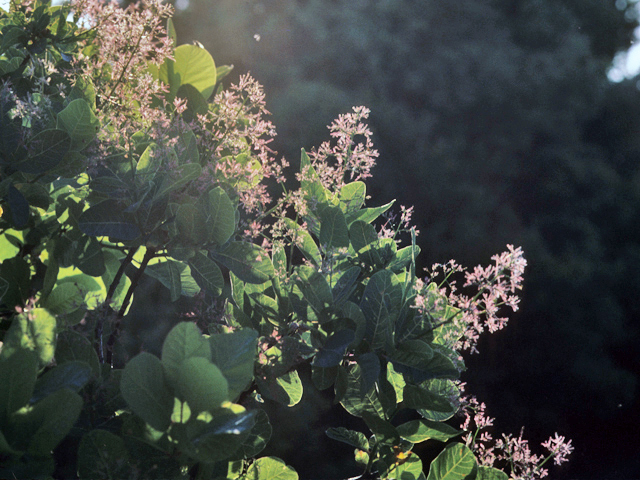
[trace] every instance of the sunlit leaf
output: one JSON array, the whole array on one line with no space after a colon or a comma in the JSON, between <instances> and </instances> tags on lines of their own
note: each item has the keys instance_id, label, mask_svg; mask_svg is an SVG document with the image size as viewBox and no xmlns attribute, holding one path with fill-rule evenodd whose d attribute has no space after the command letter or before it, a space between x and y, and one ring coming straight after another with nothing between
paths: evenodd
<instances>
[{"instance_id":1,"label":"sunlit leaf","mask_svg":"<svg viewBox=\"0 0 640 480\"><path fill-rule=\"evenodd\" d=\"M246 480L298 480L298 475L292 467L286 465L284 461L276 457L262 457L253 462L247 471Z\"/></svg>"},{"instance_id":2,"label":"sunlit leaf","mask_svg":"<svg viewBox=\"0 0 640 480\"><path fill-rule=\"evenodd\" d=\"M432 461L427 480L471 480L475 478L478 467L475 457L472 452L466 445L459 443L454 443L446 446L444 450Z\"/></svg>"}]
</instances>

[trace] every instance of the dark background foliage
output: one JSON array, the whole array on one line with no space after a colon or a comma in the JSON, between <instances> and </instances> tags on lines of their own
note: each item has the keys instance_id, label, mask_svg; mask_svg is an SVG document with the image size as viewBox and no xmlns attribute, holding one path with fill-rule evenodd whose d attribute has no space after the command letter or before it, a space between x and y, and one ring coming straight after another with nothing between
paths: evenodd
<instances>
[{"instance_id":1,"label":"dark background foliage","mask_svg":"<svg viewBox=\"0 0 640 480\"><path fill-rule=\"evenodd\" d=\"M394 0L192 0L182 3L175 22L181 43L197 40L212 52L218 64L235 64L235 74L250 71L266 88L268 105L280 133L274 147L295 165L301 146L309 148L327 138L327 123L360 103L372 109L371 124L381 156L368 189L375 205L397 198L400 204L415 206L424 266L454 258L466 265L485 263L507 243L522 244L529 262L522 305L505 330L482 341L480 355L469 357L468 390L487 403L489 415L497 417L495 433L520 431L521 424L534 445L556 431L573 439L577 451L568 466L552 471L553 478L606 479L636 478L640 469L639 413L640 335L640 94L634 79L615 84L606 77L614 55L629 46L638 23L634 5L624 0L465 0L455 2ZM295 452L303 442L281 443L279 454L317 463L295 466L303 478L316 478L338 459L320 444L307 455ZM309 438L319 438L331 422L327 402L318 400L310 410L283 417L290 423L296 418Z\"/></svg>"}]
</instances>

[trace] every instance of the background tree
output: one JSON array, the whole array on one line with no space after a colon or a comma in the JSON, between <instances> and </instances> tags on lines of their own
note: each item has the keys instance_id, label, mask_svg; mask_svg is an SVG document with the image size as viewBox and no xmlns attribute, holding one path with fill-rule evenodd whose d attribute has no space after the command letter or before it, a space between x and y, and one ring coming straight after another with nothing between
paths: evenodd
<instances>
[{"instance_id":1,"label":"background tree","mask_svg":"<svg viewBox=\"0 0 640 480\"><path fill-rule=\"evenodd\" d=\"M347 105L362 103L372 107L372 125L381 156L372 187L375 197L416 206L425 263L451 257L467 263L479 262L508 241L520 242L531 257L531 274L526 285L523 309L513 329L483 347L492 353L477 360L476 373L466 380L479 388L491 407L507 413L507 424L530 424L532 429L569 428L583 454L566 471L567 477L616 478L639 471L638 440L624 435L632 424L638 426L638 378L640 371L638 312L638 218L640 203L637 136L639 98L635 83L611 84L605 75L615 53L628 47L637 21L634 1L463 0L459 2L361 1L236 2L192 0L175 22L183 38L199 39L223 61L252 71L264 84L271 100L268 106L283 138L298 140L288 145L316 145L325 125ZM277 149L293 160L297 156L282 143Z\"/></svg>"}]
</instances>

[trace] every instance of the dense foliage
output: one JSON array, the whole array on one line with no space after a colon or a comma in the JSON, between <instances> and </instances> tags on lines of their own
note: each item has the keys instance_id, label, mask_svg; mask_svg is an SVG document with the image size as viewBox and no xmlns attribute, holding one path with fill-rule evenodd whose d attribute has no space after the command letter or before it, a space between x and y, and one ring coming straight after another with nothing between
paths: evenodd
<instances>
[{"instance_id":1,"label":"dense foliage","mask_svg":"<svg viewBox=\"0 0 640 480\"><path fill-rule=\"evenodd\" d=\"M353 101L371 107L371 126L382 157L368 186L374 197L414 205L424 264L454 257L469 265L480 261L509 241L522 245L532 266L527 276L523 306L512 328L483 342L483 355L474 358L465 379L502 413L499 420L513 429L523 422L540 434L559 425L589 452L571 462L562 478L623 478L640 472L640 442L635 432L640 426L640 377L639 278L640 162L638 139L640 95L636 78L614 85L606 77L615 53L630 46L637 23L637 2L608 0L480 0L413 2L404 0L366 1L323 0L248 2L191 0L175 21L186 37L195 36L220 57L252 71L264 83L281 138L296 139L295 145L315 145L331 118ZM292 159L296 153L276 138L277 149Z\"/></svg>"},{"instance_id":2,"label":"dense foliage","mask_svg":"<svg viewBox=\"0 0 640 480\"><path fill-rule=\"evenodd\" d=\"M269 443L274 426L261 406L268 400L290 407L303 401L303 385L297 370L310 365L314 388L333 391L335 403L362 422L358 430L330 427L326 435L355 449L353 463L365 478L446 480L469 479L541 478L549 459L561 464L573 448L558 434L543 444L547 456L534 455L521 435L492 438L484 404L462 393L463 350L475 351L481 333L503 329L502 307L516 309L525 265L522 250L511 246L488 266L466 271L454 262L434 266L423 280L416 271L416 229L410 225L411 208L391 216L392 204L368 207L365 182L376 159L364 106L340 116L330 127L331 141L301 155L296 188L286 188L283 173L286 162L276 162L268 143L275 132L266 115L262 87L246 74L227 88L221 82L231 67L219 66L200 45L177 45L168 7L154 0L124 9L95 0L79 0L60 6L25 0L0 13L0 192L2 212L0 223L0 386L0 476L4 478L97 478L296 479L299 475L279 457L259 455ZM171 301L183 300L190 319L172 325L157 356L140 346L132 356L119 342L131 306L141 302L139 287L149 277L163 285ZM426 463L413 450L416 443L439 442L437 454ZM272 198L264 183L269 179L282 189ZM461 416L461 430L443 422Z\"/></svg>"}]
</instances>

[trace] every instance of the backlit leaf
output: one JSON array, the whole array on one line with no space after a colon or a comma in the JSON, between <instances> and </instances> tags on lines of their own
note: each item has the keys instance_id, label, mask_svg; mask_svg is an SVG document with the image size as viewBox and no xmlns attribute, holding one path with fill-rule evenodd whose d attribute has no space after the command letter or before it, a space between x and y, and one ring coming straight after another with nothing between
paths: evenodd
<instances>
[{"instance_id":1,"label":"backlit leaf","mask_svg":"<svg viewBox=\"0 0 640 480\"><path fill-rule=\"evenodd\" d=\"M92 111L88 103L83 99L78 98L70 102L63 110L58 113L58 126L65 130L71 138L71 150L81 150L85 147L95 138L99 125L99 121Z\"/></svg>"},{"instance_id":2,"label":"backlit leaf","mask_svg":"<svg viewBox=\"0 0 640 480\"><path fill-rule=\"evenodd\" d=\"M446 446L444 450L432 461L427 480L471 480L475 478L477 470L477 463L472 451L466 445L459 443L454 443Z\"/></svg>"},{"instance_id":3,"label":"backlit leaf","mask_svg":"<svg viewBox=\"0 0 640 480\"><path fill-rule=\"evenodd\" d=\"M424 419L412 420L398 426L397 429L401 437L413 443L419 443L427 440L432 439L444 442L461 434L462 432L455 429L447 424L442 422L432 421Z\"/></svg>"},{"instance_id":4,"label":"backlit leaf","mask_svg":"<svg viewBox=\"0 0 640 480\"><path fill-rule=\"evenodd\" d=\"M122 375L120 386L123 397L132 410L136 414L155 429L161 431L166 431L170 424L174 401L174 396L165 383L162 365L159 359L150 353L142 352L127 363Z\"/></svg>"},{"instance_id":5,"label":"backlit leaf","mask_svg":"<svg viewBox=\"0 0 640 480\"><path fill-rule=\"evenodd\" d=\"M176 393L180 399L185 400L188 404L191 411L196 414L202 411L212 411L220 407L223 402L228 400L229 394L227 381L218 367L205 358L201 357L190 357L183 361L180 365L179 369L180 373L177 379L176 386Z\"/></svg>"},{"instance_id":6,"label":"backlit leaf","mask_svg":"<svg viewBox=\"0 0 640 480\"><path fill-rule=\"evenodd\" d=\"M189 84L196 88L203 96L207 100L213 92L217 77L215 63L210 54L204 49L194 45L181 45L175 49L173 56L175 60L167 59L164 64L160 67L159 78L170 86L170 100L174 99L181 85Z\"/></svg>"},{"instance_id":7,"label":"backlit leaf","mask_svg":"<svg viewBox=\"0 0 640 480\"><path fill-rule=\"evenodd\" d=\"M327 207L322 210L320 216L321 224L319 238L319 242L322 247L326 249L339 248L347 248L349 245L349 233L346 221L344 215L339 207Z\"/></svg>"},{"instance_id":8,"label":"backlit leaf","mask_svg":"<svg viewBox=\"0 0 640 480\"><path fill-rule=\"evenodd\" d=\"M180 376L180 366L184 360L193 357L201 357L211 361L211 350L209 342L201 333L193 322L181 322L174 326L167 336L163 344L162 351L162 365L166 374L167 379L170 385L176 385Z\"/></svg>"},{"instance_id":9,"label":"backlit leaf","mask_svg":"<svg viewBox=\"0 0 640 480\"><path fill-rule=\"evenodd\" d=\"M262 457L253 462L247 471L246 480L298 480L298 475L292 467L286 465L284 461L276 457Z\"/></svg>"},{"instance_id":10,"label":"backlit leaf","mask_svg":"<svg viewBox=\"0 0 640 480\"><path fill-rule=\"evenodd\" d=\"M231 333L227 333L212 335L209 338L212 362L219 368L227 380L229 391L229 396L231 400L236 399L249 385L253 379L254 365L257 355L257 340L258 336L257 332L251 329L241 329Z\"/></svg>"},{"instance_id":11,"label":"backlit leaf","mask_svg":"<svg viewBox=\"0 0 640 480\"><path fill-rule=\"evenodd\" d=\"M200 287L205 290L210 294L215 296L219 296L224 286L224 279L218 265L206 255L200 252L196 252L194 256L189 261L189 265L191 269L191 274Z\"/></svg>"}]
</instances>

